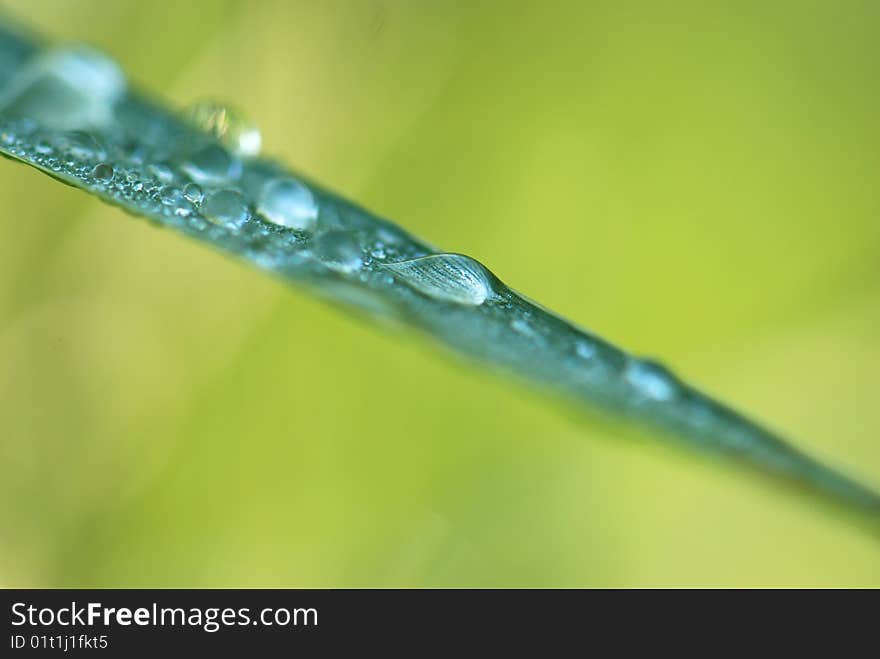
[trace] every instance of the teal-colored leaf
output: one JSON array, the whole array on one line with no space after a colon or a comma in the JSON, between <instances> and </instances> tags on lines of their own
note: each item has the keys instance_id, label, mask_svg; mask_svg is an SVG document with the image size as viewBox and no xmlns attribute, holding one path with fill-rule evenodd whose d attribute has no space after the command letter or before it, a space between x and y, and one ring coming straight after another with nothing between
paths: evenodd
<instances>
[{"instance_id":1,"label":"teal-colored leaf","mask_svg":"<svg viewBox=\"0 0 880 659\"><path fill-rule=\"evenodd\" d=\"M123 73L112 59L83 45L46 49L10 30L0 30L0 153L30 165L69 185L85 190L133 214L206 243L337 302L416 327L458 351L590 406L688 440L692 446L719 452L872 513L880 512L879 495L810 458L767 430L707 396L653 361L635 357L521 296L473 258L437 249L276 162L259 157L260 134L238 111L217 103L202 103L178 114L130 87Z\"/></svg>"}]
</instances>

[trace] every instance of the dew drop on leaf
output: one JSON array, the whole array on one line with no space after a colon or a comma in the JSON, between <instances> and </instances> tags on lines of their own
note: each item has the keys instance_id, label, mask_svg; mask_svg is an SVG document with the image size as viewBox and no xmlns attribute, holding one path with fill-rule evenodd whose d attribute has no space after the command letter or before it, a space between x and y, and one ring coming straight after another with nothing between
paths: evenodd
<instances>
[{"instance_id":1,"label":"dew drop on leaf","mask_svg":"<svg viewBox=\"0 0 880 659\"><path fill-rule=\"evenodd\" d=\"M113 120L113 106L123 95L126 89L126 80L121 70L113 60L94 49L77 45L49 50L36 57L22 68L0 93L0 109L9 118L26 117L45 129L60 131L105 126Z\"/></svg>"},{"instance_id":2,"label":"dew drop on leaf","mask_svg":"<svg viewBox=\"0 0 880 659\"><path fill-rule=\"evenodd\" d=\"M636 359L629 360L624 371L624 376L627 382L637 390L639 394L649 399L661 401L670 399L674 396L676 389L676 384L672 375L662 366L652 361Z\"/></svg>"},{"instance_id":3,"label":"dew drop on leaf","mask_svg":"<svg viewBox=\"0 0 880 659\"><path fill-rule=\"evenodd\" d=\"M575 346L575 351L578 357L587 360L593 359L596 355L596 349L595 345L583 340L579 340Z\"/></svg>"},{"instance_id":4,"label":"dew drop on leaf","mask_svg":"<svg viewBox=\"0 0 880 659\"><path fill-rule=\"evenodd\" d=\"M163 183L169 183L173 181L175 177L174 173L170 166L164 163L159 162L157 163L151 163L147 168L150 173L154 175L157 179Z\"/></svg>"},{"instance_id":5,"label":"dew drop on leaf","mask_svg":"<svg viewBox=\"0 0 880 659\"><path fill-rule=\"evenodd\" d=\"M467 305L478 306L493 294L492 276L484 266L472 258L458 254L448 254L444 253L422 257L395 263L387 264L382 267L390 271L411 287L432 298Z\"/></svg>"},{"instance_id":6,"label":"dew drop on leaf","mask_svg":"<svg viewBox=\"0 0 880 659\"><path fill-rule=\"evenodd\" d=\"M211 101L201 101L192 105L184 111L184 116L195 127L212 135L226 147L239 156L244 157L253 157L259 154L262 140L260 132L256 125L247 120L244 114L232 107Z\"/></svg>"},{"instance_id":7,"label":"dew drop on leaf","mask_svg":"<svg viewBox=\"0 0 880 659\"><path fill-rule=\"evenodd\" d=\"M321 260L333 269L345 272L352 272L361 268L363 264L361 248L349 232L338 230L332 230L320 234L316 237L314 246L315 252Z\"/></svg>"},{"instance_id":8,"label":"dew drop on leaf","mask_svg":"<svg viewBox=\"0 0 880 659\"><path fill-rule=\"evenodd\" d=\"M220 185L236 177L238 164L223 147L217 144L208 144L189 156L181 165L184 172L197 183L212 185Z\"/></svg>"},{"instance_id":9,"label":"dew drop on leaf","mask_svg":"<svg viewBox=\"0 0 880 659\"><path fill-rule=\"evenodd\" d=\"M201 203L204 197L204 194L201 187L195 183L187 183L183 189L183 196L189 201L195 204Z\"/></svg>"},{"instance_id":10,"label":"dew drop on leaf","mask_svg":"<svg viewBox=\"0 0 880 659\"><path fill-rule=\"evenodd\" d=\"M249 215L245 198L238 192L231 189L223 189L210 194L202 205L201 211L205 218L214 223L232 229L240 229L248 219Z\"/></svg>"},{"instance_id":11,"label":"dew drop on leaf","mask_svg":"<svg viewBox=\"0 0 880 659\"><path fill-rule=\"evenodd\" d=\"M87 132L81 131L70 131L70 132L60 135L58 139L58 145L61 151L78 160L87 161L104 158L106 155L104 148L98 139L93 135Z\"/></svg>"},{"instance_id":12,"label":"dew drop on leaf","mask_svg":"<svg viewBox=\"0 0 880 659\"><path fill-rule=\"evenodd\" d=\"M318 208L313 195L309 189L300 183L290 178L276 178L265 183L260 192L257 207L257 211L269 221L278 225L301 230L308 230L313 226L318 215Z\"/></svg>"},{"instance_id":13,"label":"dew drop on leaf","mask_svg":"<svg viewBox=\"0 0 880 659\"><path fill-rule=\"evenodd\" d=\"M163 205L170 206L175 206L181 204L184 200L184 196L181 190L174 187L170 186L163 189L160 194L160 200Z\"/></svg>"},{"instance_id":14,"label":"dew drop on leaf","mask_svg":"<svg viewBox=\"0 0 880 659\"><path fill-rule=\"evenodd\" d=\"M103 183L110 182L114 176L114 170L112 166L106 163L100 163L93 168L91 172L92 177L98 182Z\"/></svg>"}]
</instances>

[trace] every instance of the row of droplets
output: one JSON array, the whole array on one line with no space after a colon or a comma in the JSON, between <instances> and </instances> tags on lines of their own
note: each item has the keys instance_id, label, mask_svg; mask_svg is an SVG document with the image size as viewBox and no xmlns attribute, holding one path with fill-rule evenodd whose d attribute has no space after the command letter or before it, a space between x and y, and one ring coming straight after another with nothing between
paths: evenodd
<instances>
[{"instance_id":1,"label":"row of droplets","mask_svg":"<svg viewBox=\"0 0 880 659\"><path fill-rule=\"evenodd\" d=\"M156 160L137 134L132 149L107 147L126 132L113 110L124 98L128 87L124 76L114 61L89 48L77 46L48 51L34 58L0 92L0 109L6 117L18 118L11 124L14 129L0 131L0 145L15 155L27 158L52 171L67 173L124 199L155 200L154 214L206 222L236 233L255 218L311 238L310 247L317 258L337 272L355 273L365 265L364 250L349 228L316 228L320 210L315 194L305 184L289 176L252 174L246 165L259 155L262 140L259 130L239 112L227 106L209 101L194 104L181 115L189 126L210 138L188 146L188 152L178 159ZM465 255L437 253L377 264L382 271L432 299L463 306L479 306L490 300L500 300L497 280L483 265ZM676 381L664 368L650 361L627 357L622 378L642 400L666 401L676 394ZM540 336L525 317L516 317L510 322L513 330L540 342ZM575 344L575 356L587 363L597 358L595 345L580 339ZM385 257L385 243L378 242L372 255ZM35 141L29 136L39 130L46 134Z\"/></svg>"}]
</instances>

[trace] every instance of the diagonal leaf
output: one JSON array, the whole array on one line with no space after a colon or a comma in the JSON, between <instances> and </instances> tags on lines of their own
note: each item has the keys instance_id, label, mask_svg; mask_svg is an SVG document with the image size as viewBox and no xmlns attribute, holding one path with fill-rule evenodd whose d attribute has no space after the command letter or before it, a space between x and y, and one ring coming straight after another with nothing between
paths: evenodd
<instances>
[{"instance_id":1,"label":"diagonal leaf","mask_svg":"<svg viewBox=\"0 0 880 659\"><path fill-rule=\"evenodd\" d=\"M172 112L129 86L114 61L84 46L46 49L8 29L0 31L0 152L137 215L207 243L333 301L418 328L460 352L580 402L687 440L692 446L722 453L873 514L880 512L880 495L806 456L772 433L687 384L657 363L631 355L554 314L509 288L481 263L464 255L444 252L273 161L259 157L260 133L232 108L204 102L183 113Z\"/></svg>"}]
</instances>

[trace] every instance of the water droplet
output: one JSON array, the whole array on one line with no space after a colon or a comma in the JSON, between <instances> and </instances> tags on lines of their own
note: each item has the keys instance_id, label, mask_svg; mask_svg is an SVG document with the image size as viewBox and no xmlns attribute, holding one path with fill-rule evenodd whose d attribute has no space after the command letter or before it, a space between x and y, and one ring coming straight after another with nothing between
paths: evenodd
<instances>
[{"instance_id":1,"label":"water droplet","mask_svg":"<svg viewBox=\"0 0 880 659\"><path fill-rule=\"evenodd\" d=\"M204 193L199 185L194 183L189 183L183 187L183 196L189 201L195 204L201 203L204 197Z\"/></svg>"},{"instance_id":2,"label":"water droplet","mask_svg":"<svg viewBox=\"0 0 880 659\"><path fill-rule=\"evenodd\" d=\"M174 179L174 173L170 166L164 163L159 162L157 163L151 163L146 169L162 183L171 183Z\"/></svg>"},{"instance_id":3,"label":"water droplet","mask_svg":"<svg viewBox=\"0 0 880 659\"><path fill-rule=\"evenodd\" d=\"M114 170L112 166L106 163L100 163L93 168L91 172L92 177L97 181L101 183L106 183L112 181L114 174Z\"/></svg>"},{"instance_id":4,"label":"water droplet","mask_svg":"<svg viewBox=\"0 0 880 659\"><path fill-rule=\"evenodd\" d=\"M240 164L232 158L224 148L216 144L209 144L200 149L187 158L181 167L186 174L196 182L209 185L218 185L235 178L240 174Z\"/></svg>"},{"instance_id":5,"label":"water droplet","mask_svg":"<svg viewBox=\"0 0 880 659\"><path fill-rule=\"evenodd\" d=\"M432 298L467 305L478 306L494 294L492 282L494 278L486 268L472 258L458 254L436 254L381 266L392 272L413 288Z\"/></svg>"},{"instance_id":6,"label":"water droplet","mask_svg":"<svg viewBox=\"0 0 880 659\"><path fill-rule=\"evenodd\" d=\"M253 157L259 154L261 146L261 136L257 126L247 120L243 114L237 110L225 105L211 101L200 101L189 107L185 112L186 118L197 128L209 133L215 137L229 149L241 157Z\"/></svg>"},{"instance_id":7,"label":"water droplet","mask_svg":"<svg viewBox=\"0 0 880 659\"><path fill-rule=\"evenodd\" d=\"M575 346L575 351L578 356L583 359L592 359L596 354L596 349L595 345L586 341L578 340Z\"/></svg>"},{"instance_id":8,"label":"water droplet","mask_svg":"<svg viewBox=\"0 0 880 659\"><path fill-rule=\"evenodd\" d=\"M677 385L675 379L667 369L661 365L648 360L633 359L628 360L624 373L624 379L643 396L653 400L670 400L676 392Z\"/></svg>"},{"instance_id":9,"label":"water droplet","mask_svg":"<svg viewBox=\"0 0 880 659\"><path fill-rule=\"evenodd\" d=\"M178 188L172 187L165 187L160 194L160 200L162 204L169 206L182 204L184 198L183 193Z\"/></svg>"},{"instance_id":10,"label":"water droplet","mask_svg":"<svg viewBox=\"0 0 880 659\"><path fill-rule=\"evenodd\" d=\"M536 335L536 329L529 320L522 318L515 318L511 323L511 327L518 333L528 337L532 337Z\"/></svg>"},{"instance_id":11,"label":"water droplet","mask_svg":"<svg viewBox=\"0 0 880 659\"><path fill-rule=\"evenodd\" d=\"M60 136L58 142L60 149L77 160L93 160L102 158L106 156L103 146L94 135L83 131L71 131Z\"/></svg>"},{"instance_id":12,"label":"water droplet","mask_svg":"<svg viewBox=\"0 0 880 659\"><path fill-rule=\"evenodd\" d=\"M257 207L258 212L271 222L286 227L302 230L308 230L313 226L318 214L318 209L311 191L299 182L288 178L278 178L269 181L262 186Z\"/></svg>"},{"instance_id":13,"label":"water droplet","mask_svg":"<svg viewBox=\"0 0 880 659\"><path fill-rule=\"evenodd\" d=\"M84 46L73 46L49 50L29 61L5 87L0 97L0 107L9 117L27 117L43 127L54 130L71 130L80 128L105 126L113 119L113 107L125 92L126 81L118 65L104 54Z\"/></svg>"},{"instance_id":14,"label":"water droplet","mask_svg":"<svg viewBox=\"0 0 880 659\"><path fill-rule=\"evenodd\" d=\"M216 224L233 229L240 229L248 219L249 215L247 205L244 198L239 192L229 189L223 189L209 195L202 206L201 211L206 218Z\"/></svg>"},{"instance_id":15,"label":"water droplet","mask_svg":"<svg viewBox=\"0 0 880 659\"><path fill-rule=\"evenodd\" d=\"M317 255L332 268L344 272L352 272L361 268L363 264L360 246L348 232L339 230L331 230L321 234L315 239L314 248Z\"/></svg>"},{"instance_id":16,"label":"water droplet","mask_svg":"<svg viewBox=\"0 0 880 659\"><path fill-rule=\"evenodd\" d=\"M52 153L54 149L52 145L47 139L41 139L37 141L33 149L39 154L45 155Z\"/></svg>"}]
</instances>

